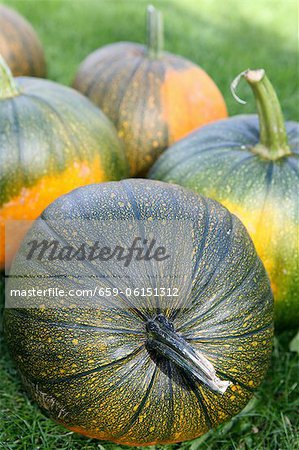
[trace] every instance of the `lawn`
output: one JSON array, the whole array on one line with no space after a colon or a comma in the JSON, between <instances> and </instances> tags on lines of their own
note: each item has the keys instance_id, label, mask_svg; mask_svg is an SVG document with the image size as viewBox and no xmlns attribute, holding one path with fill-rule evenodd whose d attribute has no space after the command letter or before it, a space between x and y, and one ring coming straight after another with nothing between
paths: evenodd
<instances>
[{"instance_id":1,"label":"lawn","mask_svg":"<svg viewBox=\"0 0 299 450\"><path fill-rule=\"evenodd\" d=\"M297 47L297 2L290 0L252 0L248 3L244 0L177 0L177 1L152 1L163 13L165 22L165 48L195 61L211 75L222 91L227 102L230 114L254 112L254 102L245 82L239 89L240 96L248 99L248 104L244 106L237 104L230 95L229 82L243 69L263 67L276 88L286 118L299 120L298 102L297 69L298 56ZM15 8L31 21L38 33L45 49L49 72L49 78L65 84L70 84L81 60L94 49L110 42L122 40L144 41L145 8L147 3L142 0L71 1L57 0L23 1L12 0L3 2ZM274 349L270 368L266 379L245 410L237 417L197 440L188 443L166 446L164 450L186 449L190 450L203 449L232 450L285 449L294 450L299 447L299 433L298 354L290 349L289 345L297 330L292 330L279 334L274 341ZM93 449L116 450L124 447L88 439L67 431L43 416L36 406L24 394L15 367L8 356L5 344L1 338L0 367L0 449L58 450Z\"/></svg>"}]
</instances>

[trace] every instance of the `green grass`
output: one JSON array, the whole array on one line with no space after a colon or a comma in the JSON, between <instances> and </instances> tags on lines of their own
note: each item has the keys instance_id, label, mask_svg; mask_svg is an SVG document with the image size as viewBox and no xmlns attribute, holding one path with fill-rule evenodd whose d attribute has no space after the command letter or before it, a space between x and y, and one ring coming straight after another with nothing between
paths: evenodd
<instances>
[{"instance_id":1,"label":"green grass","mask_svg":"<svg viewBox=\"0 0 299 450\"><path fill-rule=\"evenodd\" d=\"M221 2L217 0L184 0L178 1L152 1L163 11L165 23L165 48L195 61L211 75L223 92L231 114L254 112L254 102L247 86L240 86L240 95L249 100L246 106L239 105L232 99L229 89L230 82L238 73L247 68L264 67L277 90L286 118L298 120L297 57L297 1L285 0L229 0ZM4 2L14 7L30 20L38 32L45 48L49 71L49 78L66 84L70 83L81 60L90 52L101 45L120 40L144 41L144 12L146 3L142 0L94 1L24 1L12 0ZM298 355L289 351L289 344L296 331L286 331L274 340L274 350L270 369L265 381L248 406L240 415L206 435L192 442L171 446L165 446L165 450L185 449L256 450L299 449ZM43 416L35 405L31 403L24 393L14 366L7 353L5 344L1 338L0 361L0 449L49 450L101 449L114 450L124 448L116 445L87 439L64 429Z\"/></svg>"},{"instance_id":2,"label":"green grass","mask_svg":"<svg viewBox=\"0 0 299 450\"><path fill-rule=\"evenodd\" d=\"M242 0L192 0L158 1L151 2L163 12L165 33L165 49L184 56L194 61L209 73L223 92L231 114L245 113L254 110L254 102L248 86L240 86L240 92L248 101L248 105L244 107L233 100L229 88L230 83L237 74L246 69L264 67L277 90L287 119L299 119L296 64L298 53L297 32L298 34L297 4L296 0L252 0L247 2ZM72 82L79 64L91 51L103 45L120 40L129 40L144 43L145 37L145 9L148 2L143 0L88 0L82 1L49 0L33 1L7 0L3 2L14 7L32 22L44 45L49 69L49 78L67 84Z\"/></svg>"}]
</instances>

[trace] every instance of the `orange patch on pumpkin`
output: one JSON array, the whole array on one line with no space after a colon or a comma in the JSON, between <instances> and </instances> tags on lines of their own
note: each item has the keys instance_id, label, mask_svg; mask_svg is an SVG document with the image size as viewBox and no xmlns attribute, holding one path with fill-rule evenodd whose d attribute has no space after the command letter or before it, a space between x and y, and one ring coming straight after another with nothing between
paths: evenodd
<instances>
[{"instance_id":1,"label":"orange patch on pumpkin","mask_svg":"<svg viewBox=\"0 0 299 450\"><path fill-rule=\"evenodd\" d=\"M193 66L191 68L179 71L174 69L167 70L165 76L165 80L161 87L161 94L163 117L169 128L169 144L179 140L193 130L206 124L227 117L227 111L225 103L221 93L211 78L200 68Z\"/></svg>"},{"instance_id":2,"label":"orange patch on pumpkin","mask_svg":"<svg viewBox=\"0 0 299 450\"><path fill-rule=\"evenodd\" d=\"M35 220L50 203L60 196L78 187L93 183L99 182L108 181L100 161L98 156L92 163L87 161L74 161L67 169L60 173L45 176L32 186L28 188L24 187L19 194L8 202L4 204L0 210L0 267L4 269L5 260L9 264L18 249L22 239L27 231L24 225L14 228L17 230L16 235L13 240L9 239L10 244L5 256L5 222L9 220L29 221L27 229L32 225L30 221Z\"/></svg>"},{"instance_id":3,"label":"orange patch on pumpkin","mask_svg":"<svg viewBox=\"0 0 299 450\"><path fill-rule=\"evenodd\" d=\"M110 440L115 443L123 445L132 446L145 446L156 445L158 441L146 442L147 443L141 442L136 442L128 441L120 439L114 439L106 435L108 434L104 432L93 433L88 431L83 428L74 426L75 427L65 425L62 423L66 428L74 432L81 434L90 438L102 440ZM168 444L172 444L177 443L182 441L183 437L178 437L178 439L167 441L159 442L159 444L163 445Z\"/></svg>"}]
</instances>

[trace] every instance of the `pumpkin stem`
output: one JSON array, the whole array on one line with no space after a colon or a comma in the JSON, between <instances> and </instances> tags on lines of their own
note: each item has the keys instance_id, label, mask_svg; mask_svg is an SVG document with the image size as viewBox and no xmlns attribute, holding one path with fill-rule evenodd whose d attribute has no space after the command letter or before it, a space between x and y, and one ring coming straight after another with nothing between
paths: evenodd
<instances>
[{"instance_id":1,"label":"pumpkin stem","mask_svg":"<svg viewBox=\"0 0 299 450\"><path fill-rule=\"evenodd\" d=\"M241 78L244 77L247 82L250 86L255 96L258 115L259 119L260 135L260 140L253 150L256 153L267 159L274 160L290 155L291 153L288 143L286 130L283 116L278 98L274 89L263 69L252 70L248 69L237 76L231 85L231 89L234 96L240 103L246 103L236 95L235 90Z\"/></svg>"},{"instance_id":2,"label":"pumpkin stem","mask_svg":"<svg viewBox=\"0 0 299 450\"><path fill-rule=\"evenodd\" d=\"M151 58L157 58L159 57L163 47L163 21L161 12L159 11L150 4L147 9L147 46L148 56Z\"/></svg>"},{"instance_id":3,"label":"pumpkin stem","mask_svg":"<svg viewBox=\"0 0 299 450\"><path fill-rule=\"evenodd\" d=\"M0 99L5 99L11 97L17 96L20 92L19 89L16 84L13 76L10 70L0 53Z\"/></svg>"},{"instance_id":4,"label":"pumpkin stem","mask_svg":"<svg viewBox=\"0 0 299 450\"><path fill-rule=\"evenodd\" d=\"M146 327L148 336L147 343L148 348L155 351L186 371L192 377L204 384L210 389L215 392L223 394L227 389L231 382L222 380L217 377L215 368L212 364L204 355L194 348L180 335L175 331L172 324L161 313L153 319L148 320Z\"/></svg>"}]
</instances>

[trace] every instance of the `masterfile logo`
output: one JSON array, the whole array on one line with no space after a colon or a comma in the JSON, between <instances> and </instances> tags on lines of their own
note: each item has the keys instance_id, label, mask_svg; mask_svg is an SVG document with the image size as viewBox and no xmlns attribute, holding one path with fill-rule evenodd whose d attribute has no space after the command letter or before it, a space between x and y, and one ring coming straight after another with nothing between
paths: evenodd
<instances>
[{"instance_id":1,"label":"masterfile logo","mask_svg":"<svg viewBox=\"0 0 299 450\"><path fill-rule=\"evenodd\" d=\"M123 262L125 268L129 266L134 258L137 261L149 261L154 260L157 262L164 261L170 257L165 246L157 246L156 239L149 239L138 237L134 237L132 244L128 247L117 245L113 247L105 245L101 246L100 241L96 241L91 246L84 242L77 247L70 245L62 245L60 241L56 239L49 241L45 239L39 241L36 239L27 243L29 250L25 260L31 260L35 258L40 261L47 258L50 261L58 260L70 261L75 260L82 261L86 260L91 261L97 260L103 262L115 259L116 261Z\"/></svg>"}]
</instances>

